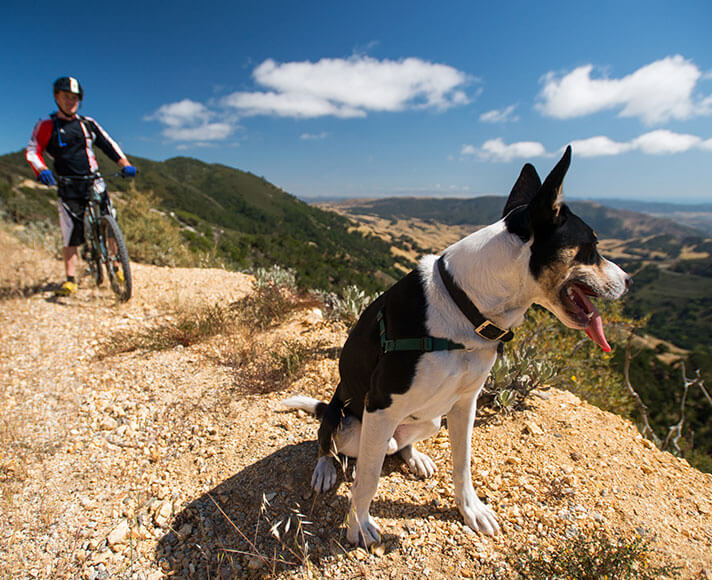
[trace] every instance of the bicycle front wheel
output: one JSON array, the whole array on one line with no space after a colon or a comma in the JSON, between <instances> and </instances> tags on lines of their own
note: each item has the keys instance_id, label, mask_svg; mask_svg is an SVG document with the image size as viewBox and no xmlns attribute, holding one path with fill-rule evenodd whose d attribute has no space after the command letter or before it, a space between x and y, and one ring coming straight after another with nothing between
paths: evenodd
<instances>
[{"instance_id":1,"label":"bicycle front wheel","mask_svg":"<svg viewBox=\"0 0 712 580\"><path fill-rule=\"evenodd\" d=\"M101 286L104 279L102 265L101 255L99 247L97 243L97 233L94 229L94 224L85 214L84 218L85 238L85 244L82 252L82 256L89 268L90 273L97 286Z\"/></svg>"},{"instance_id":2,"label":"bicycle front wheel","mask_svg":"<svg viewBox=\"0 0 712 580\"><path fill-rule=\"evenodd\" d=\"M131 297L132 287L132 282L128 252L120 229L115 219L110 215L105 215L101 217L100 232L106 248L106 255L107 257L106 268L111 287L121 302L126 301Z\"/></svg>"}]
</instances>

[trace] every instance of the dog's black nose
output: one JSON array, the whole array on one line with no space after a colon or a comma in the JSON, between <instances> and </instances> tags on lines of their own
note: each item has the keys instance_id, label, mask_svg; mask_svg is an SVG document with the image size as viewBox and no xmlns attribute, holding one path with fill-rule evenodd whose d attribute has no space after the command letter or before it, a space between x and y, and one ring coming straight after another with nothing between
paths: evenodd
<instances>
[{"instance_id":1,"label":"dog's black nose","mask_svg":"<svg viewBox=\"0 0 712 580\"><path fill-rule=\"evenodd\" d=\"M626 276L625 281L625 285L626 291L629 291L631 287L633 284L633 280L631 276L627 275Z\"/></svg>"}]
</instances>

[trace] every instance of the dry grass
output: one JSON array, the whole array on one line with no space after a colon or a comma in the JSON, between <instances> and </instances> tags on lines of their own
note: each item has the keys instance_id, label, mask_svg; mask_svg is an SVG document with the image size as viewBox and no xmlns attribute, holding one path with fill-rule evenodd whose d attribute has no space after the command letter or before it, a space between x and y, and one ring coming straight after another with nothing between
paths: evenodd
<instances>
[{"instance_id":1,"label":"dry grass","mask_svg":"<svg viewBox=\"0 0 712 580\"><path fill-rule=\"evenodd\" d=\"M116 332L105 341L100 356L104 357L135 351L158 351L167 350L178 346L187 347L204 342L218 335L233 336L252 336L256 333L277 325L291 312L313 302L313 299L299 296L295 291L274 285L257 287L254 292L237 302L230 304L195 305L191 304L183 304L176 307L173 314L165 317L157 324L141 328L130 328ZM235 355L241 359L239 349Z\"/></svg>"},{"instance_id":2,"label":"dry grass","mask_svg":"<svg viewBox=\"0 0 712 580\"><path fill-rule=\"evenodd\" d=\"M176 307L174 313L149 326L127 328L114 333L104 341L98 356L103 358L136 351L141 352L164 351L179 347L185 348L203 344L210 357L220 364L235 369L237 383L243 392L264 394L285 388L290 380L301 371L306 363L315 359L324 344L319 340L306 344L298 338L281 336L273 331L295 311L301 312L317 305L324 306L313 295L300 293L292 287L256 283L252 293L235 303L198 306L184 304Z\"/></svg>"},{"instance_id":3,"label":"dry grass","mask_svg":"<svg viewBox=\"0 0 712 580\"><path fill-rule=\"evenodd\" d=\"M6 224L0 224L0 245L3 249L3 258L0 262L0 300L33 295L38 293L45 289L53 277L59 280L61 272L61 265L57 264L57 270L51 270L46 267L46 257L48 253L53 253L54 248L59 247L58 242L53 235L26 227L16 226L12 228Z\"/></svg>"},{"instance_id":4,"label":"dry grass","mask_svg":"<svg viewBox=\"0 0 712 580\"><path fill-rule=\"evenodd\" d=\"M105 357L135 351L156 351L167 350L178 346L187 347L201 342L216 335L228 332L236 325L235 317L229 306L216 305L194 307L181 307L174 315L166 317L159 324L143 328L131 328L119 331L110 336L103 345L100 356Z\"/></svg>"}]
</instances>

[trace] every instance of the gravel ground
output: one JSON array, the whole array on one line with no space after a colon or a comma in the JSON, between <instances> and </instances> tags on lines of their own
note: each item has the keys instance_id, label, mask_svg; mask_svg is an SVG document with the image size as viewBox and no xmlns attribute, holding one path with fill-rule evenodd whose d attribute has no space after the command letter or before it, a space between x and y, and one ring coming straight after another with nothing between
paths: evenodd
<instances>
[{"instance_id":1,"label":"gravel ground","mask_svg":"<svg viewBox=\"0 0 712 580\"><path fill-rule=\"evenodd\" d=\"M493 540L465 527L454 505L449 444L445 429L420 447L434 458L440 470L429 480L415 479L394 457L387 460L372 511L385 535L376 555L348 546L342 524L347 510L352 467L348 464L334 491L315 497L308 485L316 459L317 420L300 412L278 412L278 400L297 393L328 399L337 381L337 352L346 335L345 327L326 322L318 309L308 305L268 331L218 336L193 346L106 355L106 344L118 332L152 327L174 319L181 310L237 301L251 291L251 277L217 270L172 269L135 265L135 295L128 304L117 304L108 291L92 289L87 280L75 297L55 299L50 281L62 266L43 251L23 249L0 231L6 263L0 274L0 405L0 578L205 578L266 577L395 578L512 577L511 554L525 550L534 556L594 528L650 537L654 562L678 565L682 578L712 578L712 477L645 442L630 423L591 406L568 393L552 389L534 396L527 411L479 419L473 437L473 476L478 492L497 513L504 532ZM21 292L9 292L8 269L20 273Z\"/></svg>"}]
</instances>

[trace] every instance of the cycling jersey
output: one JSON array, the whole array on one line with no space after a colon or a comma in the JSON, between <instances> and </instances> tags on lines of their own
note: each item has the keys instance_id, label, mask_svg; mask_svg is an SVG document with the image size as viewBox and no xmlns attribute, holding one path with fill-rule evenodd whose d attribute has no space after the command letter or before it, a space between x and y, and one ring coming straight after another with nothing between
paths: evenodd
<instances>
[{"instance_id":1,"label":"cycling jersey","mask_svg":"<svg viewBox=\"0 0 712 580\"><path fill-rule=\"evenodd\" d=\"M125 156L120 148L93 118L77 115L71 120L62 119L53 113L49 118L41 119L35 126L29 143L26 149L26 158L36 175L47 168L43 155L45 151L53 157L55 173L61 176L71 176L88 175L98 170L98 166L93 149L94 144L113 161L117 162Z\"/></svg>"}]
</instances>

